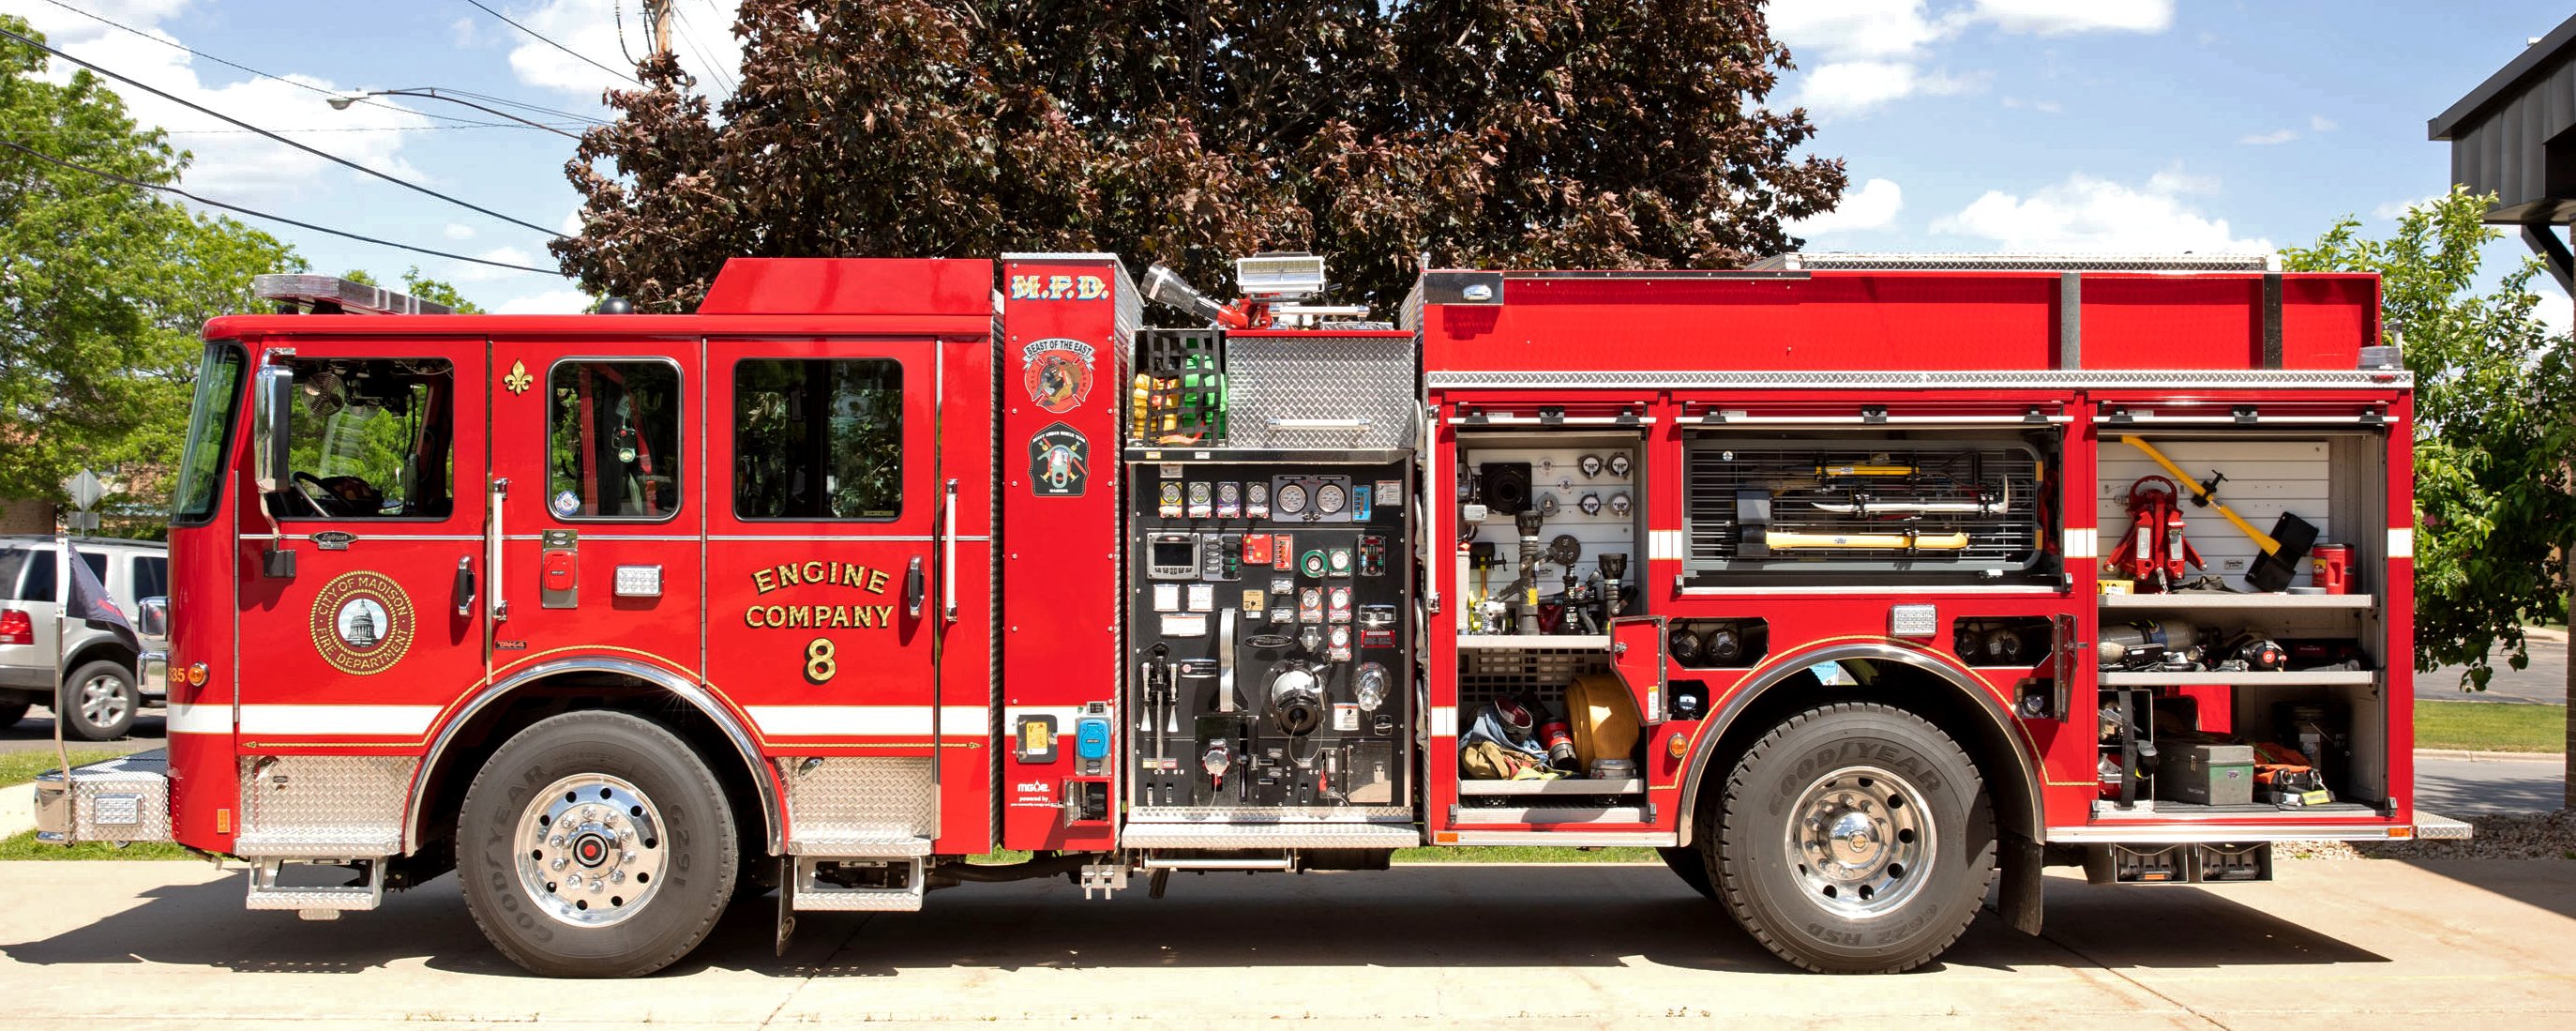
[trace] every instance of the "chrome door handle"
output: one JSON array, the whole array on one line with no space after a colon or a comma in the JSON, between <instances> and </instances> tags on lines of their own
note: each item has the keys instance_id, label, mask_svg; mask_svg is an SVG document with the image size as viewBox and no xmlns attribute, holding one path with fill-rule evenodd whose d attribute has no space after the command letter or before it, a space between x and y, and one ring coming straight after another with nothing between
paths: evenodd
<instances>
[{"instance_id":1,"label":"chrome door handle","mask_svg":"<svg viewBox=\"0 0 2576 1031\"><path fill-rule=\"evenodd\" d=\"M957 544L956 522L959 481L952 478L945 481L943 509L941 580L943 619L948 622L956 622L959 614L959 603L956 586Z\"/></svg>"},{"instance_id":2,"label":"chrome door handle","mask_svg":"<svg viewBox=\"0 0 2576 1031\"><path fill-rule=\"evenodd\" d=\"M925 589L925 581L922 558L917 555L911 558L905 578L904 595L908 617L917 619L922 615Z\"/></svg>"},{"instance_id":3,"label":"chrome door handle","mask_svg":"<svg viewBox=\"0 0 2576 1031\"><path fill-rule=\"evenodd\" d=\"M455 600L456 615L460 617L470 616L477 591L476 579L471 557L460 557L456 567L452 594Z\"/></svg>"},{"instance_id":4,"label":"chrome door handle","mask_svg":"<svg viewBox=\"0 0 2576 1031\"><path fill-rule=\"evenodd\" d=\"M503 574L504 526L504 503L508 495L510 481L505 478L495 478L490 485L486 564L490 572L489 577L496 586L489 602L489 615L495 622L508 619L508 605L503 587L507 582Z\"/></svg>"}]
</instances>

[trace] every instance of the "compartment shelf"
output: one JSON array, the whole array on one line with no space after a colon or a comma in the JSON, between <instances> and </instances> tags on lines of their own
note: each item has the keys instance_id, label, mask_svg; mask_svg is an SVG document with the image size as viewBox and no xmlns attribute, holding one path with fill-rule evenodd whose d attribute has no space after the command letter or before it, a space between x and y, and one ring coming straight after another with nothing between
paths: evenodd
<instances>
[{"instance_id":1,"label":"compartment shelf","mask_svg":"<svg viewBox=\"0 0 2576 1031\"><path fill-rule=\"evenodd\" d=\"M2324 594L2312 595L2249 593L2186 592L2166 594L2106 594L2099 597L2099 608L2106 610L2277 611L2282 610L2369 610L2377 604L2376 596L2371 594Z\"/></svg>"},{"instance_id":2,"label":"compartment shelf","mask_svg":"<svg viewBox=\"0 0 2576 1031\"><path fill-rule=\"evenodd\" d=\"M2370 686L2376 682L2378 672L2363 670L2313 670L2309 671L2218 671L2172 672L2157 671L2103 672L2099 674L2099 685L2104 688L2209 685L2255 686Z\"/></svg>"},{"instance_id":3,"label":"compartment shelf","mask_svg":"<svg viewBox=\"0 0 2576 1031\"><path fill-rule=\"evenodd\" d=\"M1519 635L1463 634L1456 637L1458 649L1591 649L1606 650L1610 644L1608 635Z\"/></svg>"},{"instance_id":4,"label":"compartment shelf","mask_svg":"<svg viewBox=\"0 0 2576 1031\"><path fill-rule=\"evenodd\" d=\"M1562 778L1553 780L1459 780L1459 793L1463 796L1570 795L1618 795L1639 794L1645 790L1642 778L1604 779L1578 778Z\"/></svg>"}]
</instances>

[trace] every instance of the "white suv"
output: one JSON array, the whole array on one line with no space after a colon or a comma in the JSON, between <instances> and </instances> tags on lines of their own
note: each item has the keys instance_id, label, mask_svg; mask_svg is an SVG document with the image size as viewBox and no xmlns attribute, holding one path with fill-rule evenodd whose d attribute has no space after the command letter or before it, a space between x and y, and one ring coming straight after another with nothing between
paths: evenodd
<instances>
[{"instance_id":1,"label":"white suv","mask_svg":"<svg viewBox=\"0 0 2576 1031\"><path fill-rule=\"evenodd\" d=\"M56 540L45 535L0 536L0 730L16 724L33 704L48 702L55 687L57 552ZM140 682L137 652L116 634L76 622L67 626L63 650L64 690L73 703L51 705L64 719L65 735L95 742L123 737L146 702L160 703L167 685ZM106 586L109 597L130 622L139 625L140 599L167 597L168 548L162 543L77 537L72 548ZM143 638L144 651L166 650L166 639Z\"/></svg>"}]
</instances>

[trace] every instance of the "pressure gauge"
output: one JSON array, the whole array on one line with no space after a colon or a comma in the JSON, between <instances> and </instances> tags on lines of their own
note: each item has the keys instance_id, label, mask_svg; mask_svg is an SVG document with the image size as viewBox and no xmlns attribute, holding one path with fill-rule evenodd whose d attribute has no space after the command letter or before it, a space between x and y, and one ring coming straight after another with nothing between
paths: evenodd
<instances>
[{"instance_id":1,"label":"pressure gauge","mask_svg":"<svg viewBox=\"0 0 2576 1031\"><path fill-rule=\"evenodd\" d=\"M1579 509L1587 515L1596 515L1603 509L1603 501L1597 493L1586 492L1579 499L1577 503Z\"/></svg>"},{"instance_id":2,"label":"pressure gauge","mask_svg":"<svg viewBox=\"0 0 2576 1031\"><path fill-rule=\"evenodd\" d=\"M1352 620L1352 590L1347 587L1332 587L1328 592L1329 619L1334 623L1346 623Z\"/></svg>"},{"instance_id":3,"label":"pressure gauge","mask_svg":"<svg viewBox=\"0 0 2576 1031\"><path fill-rule=\"evenodd\" d=\"M1543 516L1553 517L1560 511L1560 504L1555 494L1550 493L1543 496L1539 508Z\"/></svg>"},{"instance_id":4,"label":"pressure gauge","mask_svg":"<svg viewBox=\"0 0 2576 1031\"><path fill-rule=\"evenodd\" d=\"M1603 460L1597 455L1587 453L1580 456L1578 460L1578 467L1586 479L1596 477L1602 470L1604 466Z\"/></svg>"},{"instance_id":5,"label":"pressure gauge","mask_svg":"<svg viewBox=\"0 0 2576 1031\"><path fill-rule=\"evenodd\" d=\"M1632 460L1626 452L1615 452L1607 458L1607 469L1613 477L1624 479L1629 475L1632 469Z\"/></svg>"},{"instance_id":6,"label":"pressure gauge","mask_svg":"<svg viewBox=\"0 0 2576 1031\"><path fill-rule=\"evenodd\" d=\"M1630 495L1625 491L1612 494L1607 504L1610 510L1615 516L1626 517L1632 509L1632 501Z\"/></svg>"},{"instance_id":7,"label":"pressure gauge","mask_svg":"<svg viewBox=\"0 0 2576 1031\"><path fill-rule=\"evenodd\" d=\"M1246 506L1246 514L1249 518L1266 519L1270 514L1269 504L1270 494L1268 484L1254 481L1245 486Z\"/></svg>"},{"instance_id":8,"label":"pressure gauge","mask_svg":"<svg viewBox=\"0 0 2576 1031\"><path fill-rule=\"evenodd\" d=\"M1211 485L1204 481L1195 481L1188 484L1188 491L1189 503L1194 506L1207 506L1211 500Z\"/></svg>"},{"instance_id":9,"label":"pressure gauge","mask_svg":"<svg viewBox=\"0 0 2576 1031\"><path fill-rule=\"evenodd\" d=\"M1280 486L1276 499L1276 507L1281 514L1292 516L1302 514L1306 509L1308 498L1305 488L1301 484L1289 483Z\"/></svg>"},{"instance_id":10,"label":"pressure gauge","mask_svg":"<svg viewBox=\"0 0 2576 1031\"><path fill-rule=\"evenodd\" d=\"M1329 515L1341 512L1349 501L1346 490L1338 484L1327 483L1321 485L1316 489L1314 498L1316 507L1319 512Z\"/></svg>"},{"instance_id":11,"label":"pressure gauge","mask_svg":"<svg viewBox=\"0 0 2576 1031\"><path fill-rule=\"evenodd\" d=\"M1353 565L1353 552L1347 548L1333 548L1328 553L1329 572L1335 576L1346 576L1351 573Z\"/></svg>"},{"instance_id":12,"label":"pressure gauge","mask_svg":"<svg viewBox=\"0 0 2576 1031\"><path fill-rule=\"evenodd\" d=\"M1240 502L1240 486L1237 482L1221 482L1217 489L1217 500L1220 504L1229 505L1234 505Z\"/></svg>"},{"instance_id":13,"label":"pressure gauge","mask_svg":"<svg viewBox=\"0 0 2576 1031\"><path fill-rule=\"evenodd\" d=\"M1346 661L1352 658L1351 637L1351 627L1338 625L1331 627L1329 635L1329 644L1326 654L1327 658L1334 661Z\"/></svg>"}]
</instances>

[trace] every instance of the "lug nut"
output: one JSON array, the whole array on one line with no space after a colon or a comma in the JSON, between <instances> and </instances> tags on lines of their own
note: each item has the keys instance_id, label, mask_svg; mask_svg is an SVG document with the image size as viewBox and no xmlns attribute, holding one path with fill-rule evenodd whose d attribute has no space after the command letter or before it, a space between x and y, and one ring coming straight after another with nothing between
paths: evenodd
<instances>
[{"instance_id":1,"label":"lug nut","mask_svg":"<svg viewBox=\"0 0 2576 1031\"><path fill-rule=\"evenodd\" d=\"M552 860L550 865L552 869L561 870L567 866L569 860L565 857L559 856Z\"/></svg>"}]
</instances>

